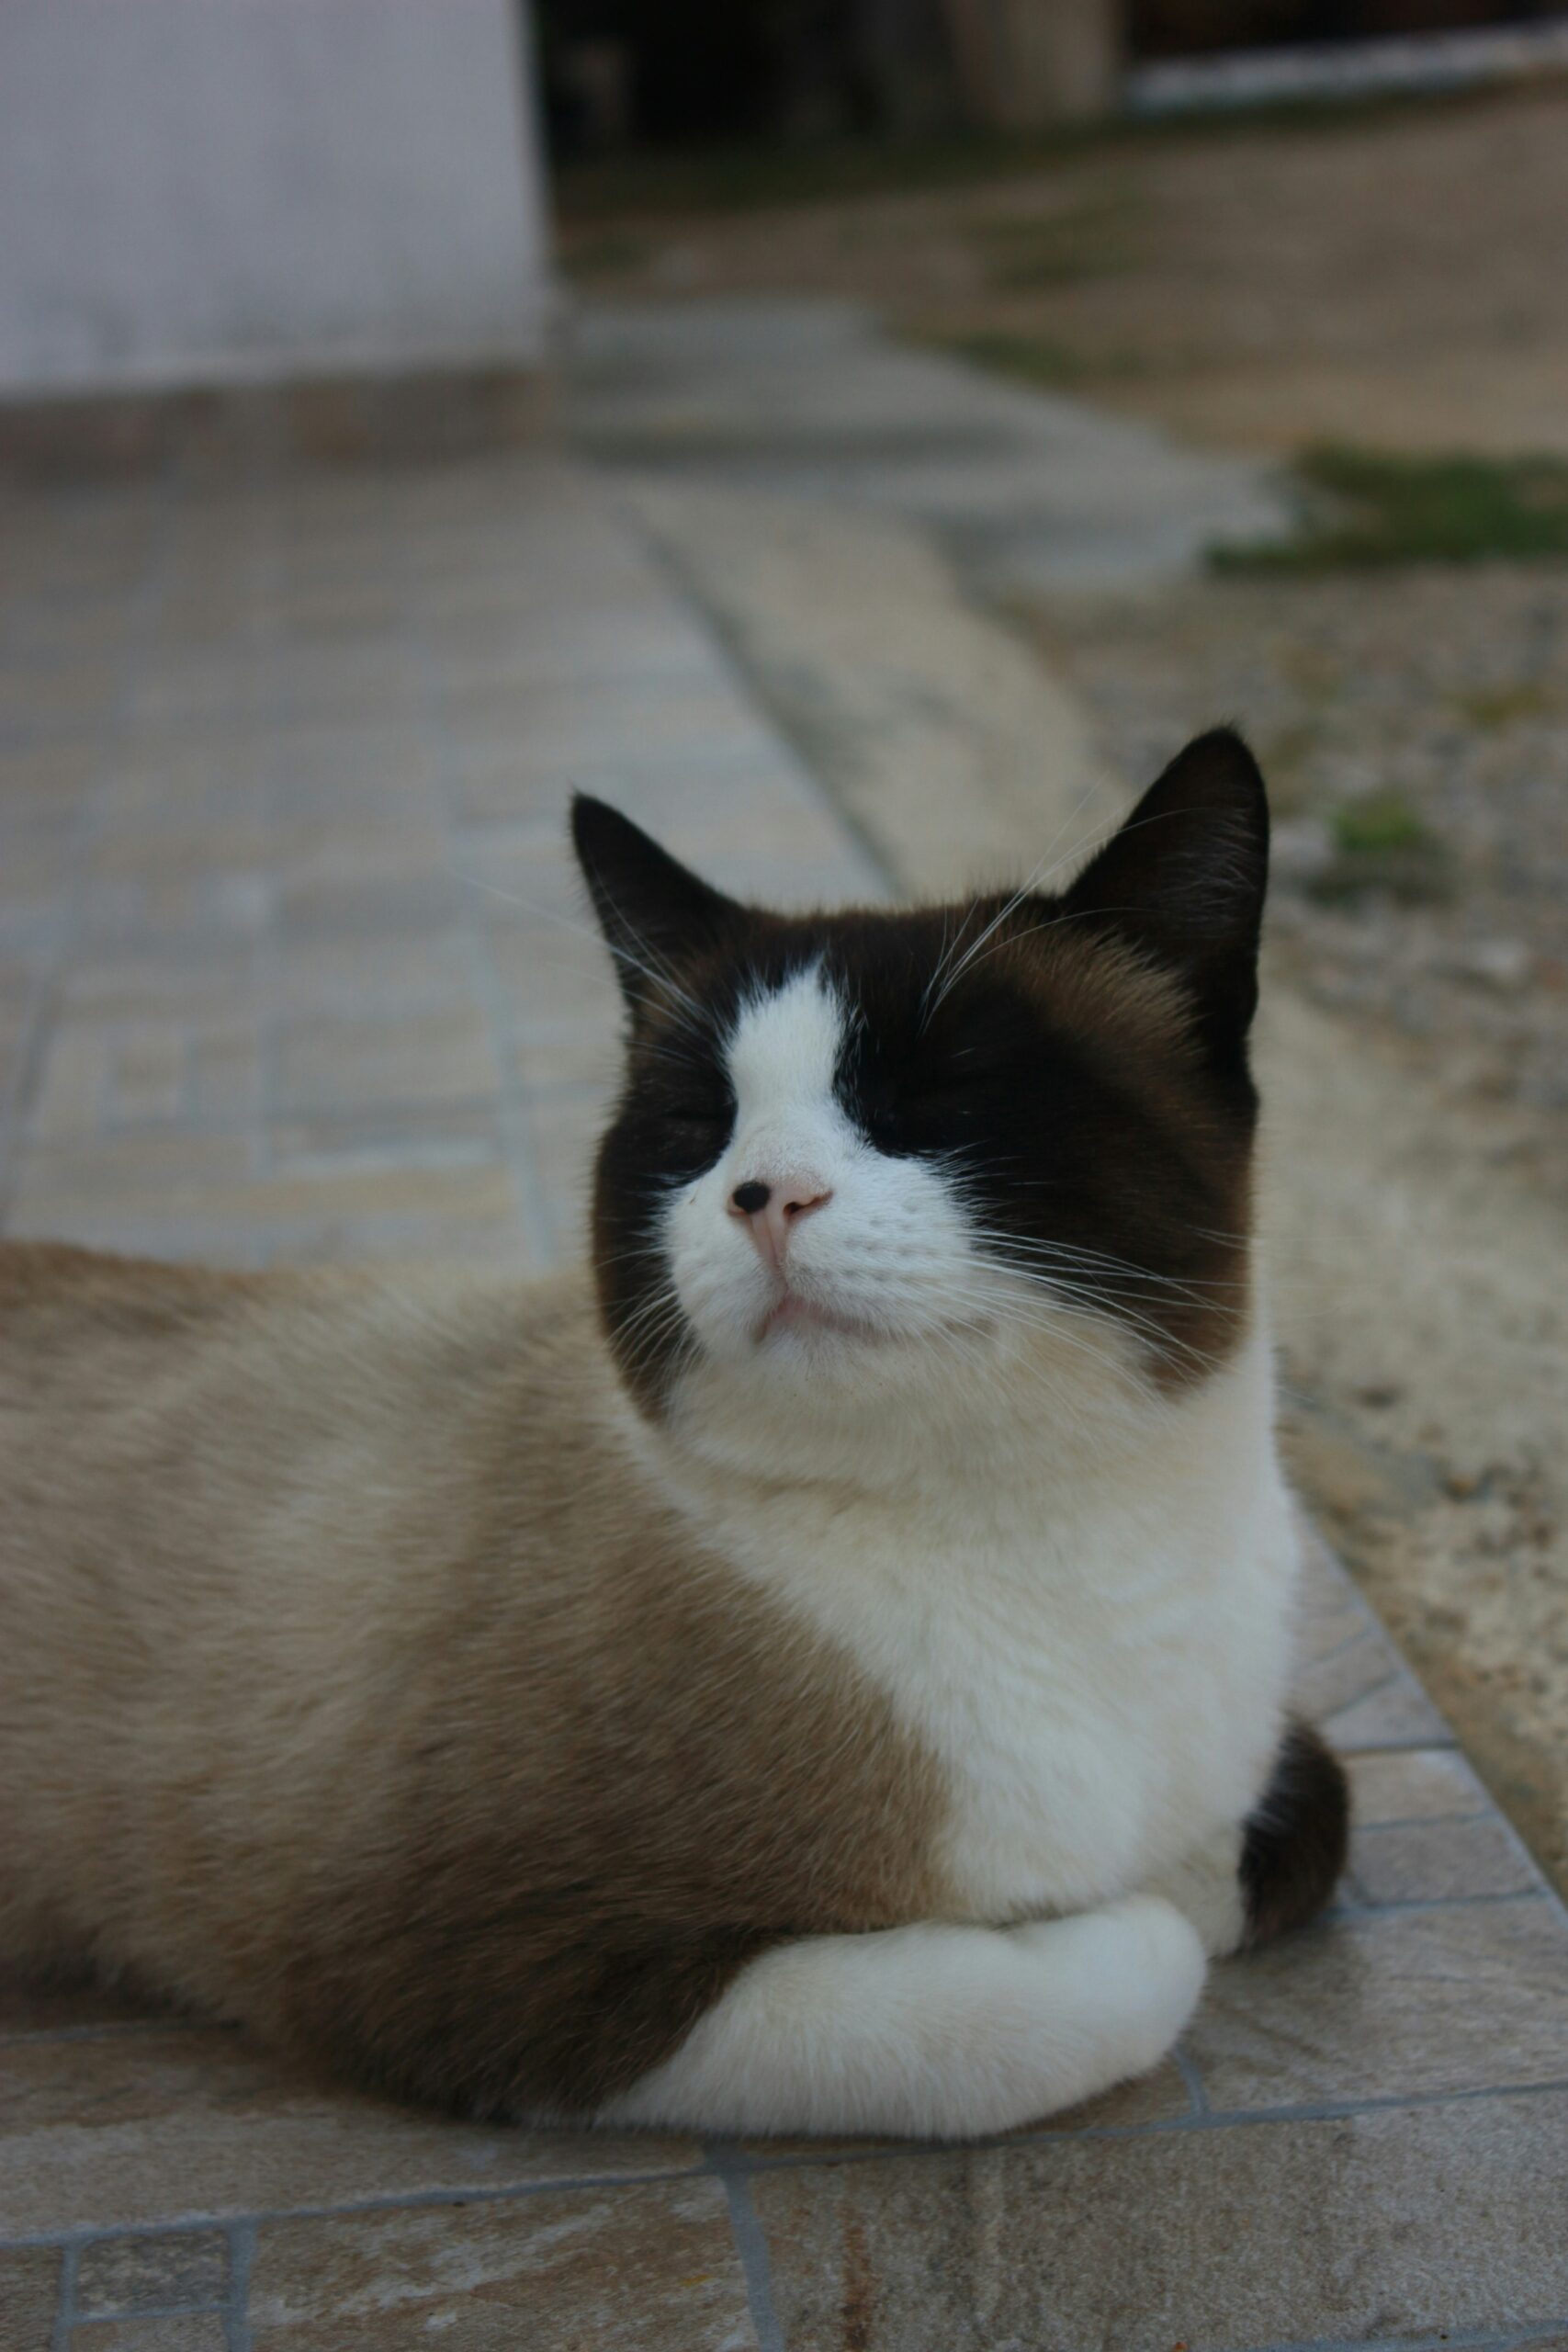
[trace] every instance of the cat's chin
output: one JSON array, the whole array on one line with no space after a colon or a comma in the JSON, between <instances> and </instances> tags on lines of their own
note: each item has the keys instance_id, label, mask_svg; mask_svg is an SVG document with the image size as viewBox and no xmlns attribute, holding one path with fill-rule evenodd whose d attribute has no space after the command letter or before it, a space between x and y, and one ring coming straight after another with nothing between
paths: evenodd
<instances>
[{"instance_id":1,"label":"cat's chin","mask_svg":"<svg viewBox=\"0 0 1568 2352\"><path fill-rule=\"evenodd\" d=\"M824 1343L888 1344L897 1335L886 1327L842 1312L793 1293L787 1293L774 1303L757 1326L754 1336L757 1346L804 1342L814 1346Z\"/></svg>"}]
</instances>

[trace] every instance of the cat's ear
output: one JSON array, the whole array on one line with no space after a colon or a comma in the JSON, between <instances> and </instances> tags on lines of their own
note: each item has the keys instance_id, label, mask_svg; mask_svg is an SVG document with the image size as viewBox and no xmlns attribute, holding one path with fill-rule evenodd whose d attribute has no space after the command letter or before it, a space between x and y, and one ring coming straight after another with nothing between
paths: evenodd
<instances>
[{"instance_id":1,"label":"cat's ear","mask_svg":"<svg viewBox=\"0 0 1568 2352\"><path fill-rule=\"evenodd\" d=\"M577 793L570 808L572 837L578 859L627 1003L636 1014L662 994L672 999L681 995L680 970L692 956L716 945L741 918L742 910L673 858L630 820L599 799Z\"/></svg>"},{"instance_id":2,"label":"cat's ear","mask_svg":"<svg viewBox=\"0 0 1568 2352\"><path fill-rule=\"evenodd\" d=\"M1194 740L1176 757L1066 893L1065 910L1114 932L1183 979L1210 1046L1222 1057L1241 1049L1256 1006L1258 954L1268 870L1269 815L1265 786L1257 763L1238 733L1221 728Z\"/></svg>"}]
</instances>

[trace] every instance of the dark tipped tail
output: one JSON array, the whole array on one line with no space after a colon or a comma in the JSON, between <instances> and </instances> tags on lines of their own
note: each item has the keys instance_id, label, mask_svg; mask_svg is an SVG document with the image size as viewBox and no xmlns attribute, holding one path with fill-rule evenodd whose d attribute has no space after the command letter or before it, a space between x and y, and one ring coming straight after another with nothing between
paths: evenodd
<instances>
[{"instance_id":1,"label":"dark tipped tail","mask_svg":"<svg viewBox=\"0 0 1568 2352\"><path fill-rule=\"evenodd\" d=\"M1269 1785L1247 1825L1239 1873L1247 1910L1248 1944L1261 1943L1308 1922L1328 1904L1346 1864L1350 1816L1349 1790L1345 1770L1314 1728L1297 1721L1287 1727Z\"/></svg>"}]
</instances>

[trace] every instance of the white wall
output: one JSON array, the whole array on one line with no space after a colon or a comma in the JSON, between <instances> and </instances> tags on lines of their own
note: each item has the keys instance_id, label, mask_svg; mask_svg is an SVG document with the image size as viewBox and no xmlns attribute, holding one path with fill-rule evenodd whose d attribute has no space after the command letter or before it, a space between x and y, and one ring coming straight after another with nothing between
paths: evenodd
<instances>
[{"instance_id":1,"label":"white wall","mask_svg":"<svg viewBox=\"0 0 1568 2352\"><path fill-rule=\"evenodd\" d=\"M122 388L540 357L548 321L548 278L541 182L513 0L0 0L0 392Z\"/></svg>"}]
</instances>

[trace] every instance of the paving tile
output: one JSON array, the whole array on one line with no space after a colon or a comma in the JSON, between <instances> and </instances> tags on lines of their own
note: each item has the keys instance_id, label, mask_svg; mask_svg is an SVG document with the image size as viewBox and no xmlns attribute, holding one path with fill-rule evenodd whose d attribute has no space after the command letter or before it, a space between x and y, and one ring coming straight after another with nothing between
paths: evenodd
<instances>
[{"instance_id":1,"label":"paving tile","mask_svg":"<svg viewBox=\"0 0 1568 2352\"><path fill-rule=\"evenodd\" d=\"M0 745L0 819L24 814L30 822L49 819L66 824L73 823L85 793L96 783L104 763L101 749L92 741L28 748Z\"/></svg>"},{"instance_id":2,"label":"paving tile","mask_svg":"<svg viewBox=\"0 0 1568 2352\"><path fill-rule=\"evenodd\" d=\"M493 2189L531 2182L670 2172L695 2163L695 2145L679 2139L483 2129L357 2097L295 2073L273 2052L252 2048L228 2031L212 2029L71 2041L18 2042L0 2050L0 2237L195 2221L259 2211L335 2206L419 2192Z\"/></svg>"},{"instance_id":3,"label":"paving tile","mask_svg":"<svg viewBox=\"0 0 1568 2352\"><path fill-rule=\"evenodd\" d=\"M197 943L175 954L158 944L135 940L96 944L80 953L62 978L61 1003L65 1017L104 1020L210 1021L223 1015L243 1021L252 1007L256 955L251 940L231 936Z\"/></svg>"},{"instance_id":4,"label":"paving tile","mask_svg":"<svg viewBox=\"0 0 1568 2352\"><path fill-rule=\"evenodd\" d=\"M731 2239L723 2189L708 2177L494 2203L262 2227L250 2290L254 2352L410 2352L446 2339L465 2352L747 2352L755 2346L744 2277Z\"/></svg>"},{"instance_id":5,"label":"paving tile","mask_svg":"<svg viewBox=\"0 0 1568 2352\"><path fill-rule=\"evenodd\" d=\"M460 912L457 885L445 869L410 871L399 877L379 879L363 875L282 880L276 892L281 936L289 943L355 931L434 931L448 925Z\"/></svg>"},{"instance_id":6,"label":"paving tile","mask_svg":"<svg viewBox=\"0 0 1568 2352\"><path fill-rule=\"evenodd\" d=\"M231 1024L215 1024L189 1038L186 1111L193 1128L247 1127L259 1116L262 1101L262 1054L256 1022L253 1019Z\"/></svg>"},{"instance_id":7,"label":"paving tile","mask_svg":"<svg viewBox=\"0 0 1568 2352\"><path fill-rule=\"evenodd\" d=\"M17 1185L9 1230L36 1233L48 1230L51 1216L59 1221L120 1207L138 1193L156 1192L164 1204L213 1186L242 1185L251 1170L252 1154L248 1141L239 1136L140 1136L56 1147L34 1144L18 1154Z\"/></svg>"},{"instance_id":8,"label":"paving tile","mask_svg":"<svg viewBox=\"0 0 1568 2352\"><path fill-rule=\"evenodd\" d=\"M1184 2073L1173 2059L1168 2059L1146 2075L1117 2086L1093 2098L1046 2119L1043 2124L1022 2127L1021 2134L1133 2130L1152 2123L1174 2120L1191 2114L1193 2102Z\"/></svg>"},{"instance_id":9,"label":"paving tile","mask_svg":"<svg viewBox=\"0 0 1568 2352\"><path fill-rule=\"evenodd\" d=\"M478 1230L488 1244L497 1233L512 1228L516 1207L512 1177L504 1164L423 1164L416 1154L373 1169L358 1166L243 1181L185 1183L176 1178L141 1196L62 1175L59 1155L22 1152L6 1231L19 1238L63 1238L102 1249L251 1265L293 1255L312 1259L394 1254L412 1257L424 1245L443 1254L448 1242ZM209 1144L228 1138L180 1138Z\"/></svg>"},{"instance_id":10,"label":"paving tile","mask_svg":"<svg viewBox=\"0 0 1568 2352\"><path fill-rule=\"evenodd\" d=\"M1532 1891L1541 1883L1528 1857L1499 1819L1489 1815L1466 1822L1437 1822L1360 1826L1352 1837L1350 1883L1359 1899L1373 1905L1510 1895Z\"/></svg>"},{"instance_id":11,"label":"paving tile","mask_svg":"<svg viewBox=\"0 0 1568 2352\"><path fill-rule=\"evenodd\" d=\"M615 1040L621 1025L620 999L614 978L609 954L595 939L550 922L513 921L503 907L486 922L486 953L518 1034L525 1023L568 1023L592 1019L607 1039Z\"/></svg>"},{"instance_id":12,"label":"paving tile","mask_svg":"<svg viewBox=\"0 0 1568 2352\"><path fill-rule=\"evenodd\" d=\"M592 1088L596 1101L604 1101L621 1070L623 1053L613 1019L602 1016L576 1021L522 1020L514 1025L511 1059L521 1081L527 1086L547 1088L560 1086Z\"/></svg>"},{"instance_id":13,"label":"paving tile","mask_svg":"<svg viewBox=\"0 0 1568 2352\"><path fill-rule=\"evenodd\" d=\"M0 2249L0 2343L6 2352L52 2352L62 2266L61 2253L52 2247Z\"/></svg>"},{"instance_id":14,"label":"paving tile","mask_svg":"<svg viewBox=\"0 0 1568 2352\"><path fill-rule=\"evenodd\" d=\"M272 1121L267 1132L270 1166L277 1175L336 1176L376 1175L397 1169L471 1167L499 1162L503 1153L499 1116L494 1103L435 1104L334 1109Z\"/></svg>"},{"instance_id":15,"label":"paving tile","mask_svg":"<svg viewBox=\"0 0 1568 2352\"><path fill-rule=\"evenodd\" d=\"M548 681L591 686L617 682L662 682L703 688L723 679L723 661L710 641L663 607L646 599L630 598L583 613L555 616L525 608L519 612L502 605L470 614L459 628L427 625L426 637L443 692L457 715L473 697L491 689L515 690Z\"/></svg>"},{"instance_id":16,"label":"paving tile","mask_svg":"<svg viewBox=\"0 0 1568 2352\"><path fill-rule=\"evenodd\" d=\"M266 742L270 805L279 819L317 818L328 808L338 813L416 812L428 806L438 775L434 753L424 729L384 728L373 722L324 724L319 721L276 729Z\"/></svg>"},{"instance_id":17,"label":"paving tile","mask_svg":"<svg viewBox=\"0 0 1568 2352\"><path fill-rule=\"evenodd\" d=\"M333 1264L347 1261L374 1261L384 1269L442 1266L472 1270L482 1268L502 1276L522 1277L544 1272L514 1219L508 1193L508 1212L487 1217L346 1220L332 1225L262 1237L258 1264Z\"/></svg>"},{"instance_id":18,"label":"paving tile","mask_svg":"<svg viewBox=\"0 0 1568 2352\"><path fill-rule=\"evenodd\" d=\"M265 876L235 872L179 873L173 865L166 873L144 880L88 878L79 899L80 935L89 952L149 944L196 949L231 940L248 941L262 933L270 918L272 886Z\"/></svg>"},{"instance_id":19,"label":"paving tile","mask_svg":"<svg viewBox=\"0 0 1568 2352\"><path fill-rule=\"evenodd\" d=\"M16 997L0 982L0 1104L8 1113L15 1097L20 1093L27 1067L26 1057L30 1028L28 1000L24 992Z\"/></svg>"},{"instance_id":20,"label":"paving tile","mask_svg":"<svg viewBox=\"0 0 1568 2352\"><path fill-rule=\"evenodd\" d=\"M1452 1744L1452 1735L1437 1710L1405 1669L1397 1668L1387 1682L1355 1700L1337 1712L1319 1717L1321 1726L1337 1748L1348 1750Z\"/></svg>"},{"instance_id":21,"label":"paving tile","mask_svg":"<svg viewBox=\"0 0 1568 2352\"><path fill-rule=\"evenodd\" d=\"M138 843L149 839L165 843L188 826L197 839L214 832L231 841L238 830L259 850L265 836L253 830L261 826L266 810L261 788L267 769L265 739L228 730L207 738L187 736L167 745L132 737L117 747L109 773L94 806L96 854L107 857L114 844L124 842L129 855L136 856Z\"/></svg>"},{"instance_id":22,"label":"paving tile","mask_svg":"<svg viewBox=\"0 0 1568 2352\"><path fill-rule=\"evenodd\" d=\"M1316 1659L1298 1659L1292 1688L1292 1703L1315 1722L1329 1721L1386 1682L1397 1665L1381 1631L1368 1628L1343 1645Z\"/></svg>"},{"instance_id":23,"label":"paving tile","mask_svg":"<svg viewBox=\"0 0 1568 2352\"><path fill-rule=\"evenodd\" d=\"M47 1146L95 1139L100 1130L114 1056L114 1037L100 1024L83 1022L58 1023L49 1034L42 1051L27 1120L27 1131L34 1141Z\"/></svg>"},{"instance_id":24,"label":"paving tile","mask_svg":"<svg viewBox=\"0 0 1568 2352\"><path fill-rule=\"evenodd\" d=\"M559 1259L579 1253L584 1245L591 1197L593 1154L605 1117L606 1091L604 1088L549 1096L530 1096L526 1111L527 1135L534 1165L543 1187L553 1240Z\"/></svg>"},{"instance_id":25,"label":"paving tile","mask_svg":"<svg viewBox=\"0 0 1568 2352\"><path fill-rule=\"evenodd\" d=\"M251 870L265 866L276 855L273 831L259 811L222 810L217 815L182 811L176 822L151 823L142 816L130 824L98 830L87 871L93 879L106 883L162 881L169 878L199 879L209 875Z\"/></svg>"},{"instance_id":26,"label":"paving tile","mask_svg":"<svg viewBox=\"0 0 1568 2352\"><path fill-rule=\"evenodd\" d=\"M79 2250L73 2307L80 2319L122 2316L173 2306L215 2305L222 2301L228 2283L227 2242L219 2231L111 2238L90 2242Z\"/></svg>"},{"instance_id":27,"label":"paving tile","mask_svg":"<svg viewBox=\"0 0 1568 2352\"><path fill-rule=\"evenodd\" d=\"M190 1041L181 1034L165 1029L148 1029L120 1038L114 1058L108 1107L111 1119L117 1124L133 1125L164 1123L178 1120L185 1105Z\"/></svg>"},{"instance_id":28,"label":"paving tile","mask_svg":"<svg viewBox=\"0 0 1568 2352\"><path fill-rule=\"evenodd\" d=\"M309 819L297 818L276 830L271 851L291 884L336 883L372 888L442 871L446 862L445 845L432 806L423 815L389 808L383 800L374 809L319 812Z\"/></svg>"},{"instance_id":29,"label":"paving tile","mask_svg":"<svg viewBox=\"0 0 1568 2352\"><path fill-rule=\"evenodd\" d=\"M85 2322L73 2327L68 2341L69 2352L226 2352L230 2341L224 2318L213 2313L157 2314Z\"/></svg>"},{"instance_id":30,"label":"paving tile","mask_svg":"<svg viewBox=\"0 0 1568 2352\"><path fill-rule=\"evenodd\" d=\"M1213 2109L1223 2112L1568 2080L1568 1925L1548 1899L1529 1899L1370 1914L1325 1923L1215 1970L1187 2041Z\"/></svg>"},{"instance_id":31,"label":"paving tile","mask_svg":"<svg viewBox=\"0 0 1568 2352\"><path fill-rule=\"evenodd\" d=\"M1551 2324L1568 2301L1568 2098L1545 2094L1335 2120L1095 2140L754 2176L750 2189L769 2250L785 2352L853 2346L857 2352L1244 2352L1275 2344L1390 2342L1475 2326Z\"/></svg>"},{"instance_id":32,"label":"paving tile","mask_svg":"<svg viewBox=\"0 0 1568 2352\"><path fill-rule=\"evenodd\" d=\"M457 925L427 933L398 931L386 935L370 933L316 936L292 946L269 975L268 998L285 1015L319 1017L332 1012L391 1019L443 1008L468 999L473 985L472 950L466 933Z\"/></svg>"},{"instance_id":33,"label":"paving tile","mask_svg":"<svg viewBox=\"0 0 1568 2352\"><path fill-rule=\"evenodd\" d=\"M278 1041L275 1099L278 1114L285 1116L377 1104L468 1102L495 1094L501 1078L484 1020L476 1005L457 1003L397 1018L369 1019L324 1014L285 1027Z\"/></svg>"},{"instance_id":34,"label":"paving tile","mask_svg":"<svg viewBox=\"0 0 1568 2352\"><path fill-rule=\"evenodd\" d=\"M29 826L24 830L11 823L0 837L0 913L37 913L52 904L68 886L75 868L69 834L57 826Z\"/></svg>"},{"instance_id":35,"label":"paving tile","mask_svg":"<svg viewBox=\"0 0 1568 2352\"><path fill-rule=\"evenodd\" d=\"M1361 1825L1438 1819L1487 1810L1489 1802L1470 1764L1454 1750L1372 1751L1349 1759L1355 1820Z\"/></svg>"}]
</instances>

